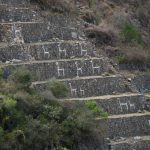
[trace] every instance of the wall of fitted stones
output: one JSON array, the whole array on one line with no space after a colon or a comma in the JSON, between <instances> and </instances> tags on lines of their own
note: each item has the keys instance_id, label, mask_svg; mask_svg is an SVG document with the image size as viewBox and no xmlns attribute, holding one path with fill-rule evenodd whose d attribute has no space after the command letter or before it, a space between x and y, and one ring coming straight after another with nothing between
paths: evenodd
<instances>
[{"instance_id":1,"label":"wall of fitted stones","mask_svg":"<svg viewBox=\"0 0 150 150\"><path fill-rule=\"evenodd\" d=\"M4 23L9 22L9 23L12 22L16 22L18 21L23 22L27 22L40 20L40 16L38 15L37 11L26 8L16 8L12 7L8 8L7 6L0 6L0 21L1 23L6 22Z\"/></svg>"},{"instance_id":2,"label":"wall of fitted stones","mask_svg":"<svg viewBox=\"0 0 150 150\"><path fill-rule=\"evenodd\" d=\"M40 60L64 59L75 58L80 58L86 55L92 57L96 56L96 51L93 45L88 42L53 42L49 43L32 45L16 45L8 46L6 45L2 47L0 47L0 60L5 63L6 61L10 61L14 59L17 59L21 61Z\"/></svg>"},{"instance_id":3,"label":"wall of fitted stones","mask_svg":"<svg viewBox=\"0 0 150 150\"><path fill-rule=\"evenodd\" d=\"M133 63L135 64L129 63L125 63L127 64L120 64L119 66L120 70L131 70L129 71L136 70L142 71L146 70L147 66L145 64L139 63L137 64Z\"/></svg>"},{"instance_id":4,"label":"wall of fitted stones","mask_svg":"<svg viewBox=\"0 0 150 150\"><path fill-rule=\"evenodd\" d=\"M63 40L85 40L85 37L82 31L78 30L75 28L69 28L65 27L59 28L61 27L52 26L48 23L25 23L21 24L1 24L0 26L1 38L2 38L0 42L6 42L15 43L15 39L18 38L18 41L21 43L28 43L46 41L55 41L56 39ZM17 36L16 33L16 29L17 31Z\"/></svg>"},{"instance_id":5,"label":"wall of fitted stones","mask_svg":"<svg viewBox=\"0 0 150 150\"><path fill-rule=\"evenodd\" d=\"M10 5L14 4L18 4L16 5L23 4L21 5L26 4L27 4L31 1L29 0L0 0L0 3L3 4L12 4Z\"/></svg>"},{"instance_id":6,"label":"wall of fitted stones","mask_svg":"<svg viewBox=\"0 0 150 150\"><path fill-rule=\"evenodd\" d=\"M104 111L108 112L109 115L115 115L122 114L135 113L139 111L142 111L144 107L144 102L146 101L142 101L142 96L123 96L119 98L113 98L101 100L96 100L97 104L104 109Z\"/></svg>"},{"instance_id":7,"label":"wall of fitted stones","mask_svg":"<svg viewBox=\"0 0 150 150\"><path fill-rule=\"evenodd\" d=\"M150 116L146 115L144 116L139 116L124 118L110 119L108 122L109 129L108 134L109 132L109 137L113 139L113 138L122 137L128 137L135 136L140 135L138 136L148 135L150 132Z\"/></svg>"},{"instance_id":8,"label":"wall of fitted stones","mask_svg":"<svg viewBox=\"0 0 150 150\"><path fill-rule=\"evenodd\" d=\"M58 62L53 61L47 62L45 61L33 63L32 64L28 63L23 65L11 65L5 68L8 70L12 70L18 68L22 68L20 67L26 68L30 71L33 77L33 81L42 81L47 80L53 78L62 79L66 78L70 78L86 76L93 76L100 75L103 73L108 71L109 70L108 66L104 60L102 59L74 59L76 60L60 61L56 61ZM95 66L99 66L99 69L95 69L93 73L92 66L92 64L93 63ZM80 69L78 72L77 67L82 69L82 72Z\"/></svg>"},{"instance_id":9,"label":"wall of fitted stones","mask_svg":"<svg viewBox=\"0 0 150 150\"><path fill-rule=\"evenodd\" d=\"M86 96L87 97L97 96L104 95L110 95L115 93L124 92L130 92L130 89L124 84L122 79L119 77L102 77L104 78L87 79L80 79L82 80L74 79L66 81L63 81L66 86L68 87L69 93L68 97L72 97L74 98L76 97L81 98ZM43 90L47 88L47 84L45 83L38 84L32 85L38 90Z\"/></svg>"},{"instance_id":10,"label":"wall of fitted stones","mask_svg":"<svg viewBox=\"0 0 150 150\"><path fill-rule=\"evenodd\" d=\"M150 91L150 75L145 75L147 74L139 76L138 76L132 79L132 83L141 94L143 94Z\"/></svg>"},{"instance_id":11,"label":"wall of fitted stones","mask_svg":"<svg viewBox=\"0 0 150 150\"><path fill-rule=\"evenodd\" d=\"M144 105L144 109L148 111L150 111L150 94L149 96L145 96Z\"/></svg>"},{"instance_id":12,"label":"wall of fitted stones","mask_svg":"<svg viewBox=\"0 0 150 150\"><path fill-rule=\"evenodd\" d=\"M128 143L120 143L112 145L113 149L116 150L135 150L133 149L138 150L149 150L150 146L150 140L132 140Z\"/></svg>"}]
</instances>

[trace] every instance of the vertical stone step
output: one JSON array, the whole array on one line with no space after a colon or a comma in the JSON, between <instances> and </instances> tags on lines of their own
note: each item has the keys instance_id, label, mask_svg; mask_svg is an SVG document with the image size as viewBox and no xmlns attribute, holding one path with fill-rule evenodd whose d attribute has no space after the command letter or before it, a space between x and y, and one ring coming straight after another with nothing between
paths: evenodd
<instances>
[{"instance_id":1,"label":"vertical stone step","mask_svg":"<svg viewBox=\"0 0 150 150\"><path fill-rule=\"evenodd\" d=\"M91 76L97 76L110 71L112 69L108 67L108 62L103 58L93 58L89 59L89 58L86 59L80 58L77 59L69 59L65 60L41 61L34 61L25 63L11 64L5 67L5 70L9 70L9 72L17 68L27 68L31 73L33 77L33 81L41 81L50 79L54 77L57 79L74 78L78 77ZM19 60L15 60L13 61L17 61Z\"/></svg>"},{"instance_id":2,"label":"vertical stone step","mask_svg":"<svg viewBox=\"0 0 150 150\"><path fill-rule=\"evenodd\" d=\"M108 120L108 132L109 138L113 139L121 137L129 137L140 136L149 135L150 133L150 113L148 112L144 113L142 113L128 114L122 115L110 116Z\"/></svg>"},{"instance_id":3,"label":"vertical stone step","mask_svg":"<svg viewBox=\"0 0 150 150\"><path fill-rule=\"evenodd\" d=\"M73 98L79 98L90 97L106 95L112 95L116 93L118 93L131 92L129 88L125 85L123 80L122 77L114 75L114 76L103 77L101 76L82 77L74 79L71 79L59 80L65 83L64 84L68 87L69 91L69 93L68 97ZM46 89L47 87L48 82L47 81L39 82L38 81L33 83L33 87L37 88L36 89L41 91L42 90Z\"/></svg>"},{"instance_id":4,"label":"vertical stone step","mask_svg":"<svg viewBox=\"0 0 150 150\"><path fill-rule=\"evenodd\" d=\"M29 4L30 0L0 0L0 4L14 5L24 5Z\"/></svg>"},{"instance_id":5,"label":"vertical stone step","mask_svg":"<svg viewBox=\"0 0 150 150\"><path fill-rule=\"evenodd\" d=\"M112 95L108 95L96 97L77 98L68 99L63 99L66 101L67 101L73 105L75 101L83 102L96 101L97 105L101 107L104 111L108 112L109 115L114 115L125 114L141 112L144 110L144 105L145 101L142 101L142 95L135 93L122 93L124 94Z\"/></svg>"},{"instance_id":6,"label":"vertical stone step","mask_svg":"<svg viewBox=\"0 0 150 150\"><path fill-rule=\"evenodd\" d=\"M125 138L121 138L115 141L116 140L112 141L111 140L111 144L113 148L113 150L150 150L150 136L135 136L137 137Z\"/></svg>"},{"instance_id":7,"label":"vertical stone step","mask_svg":"<svg viewBox=\"0 0 150 150\"><path fill-rule=\"evenodd\" d=\"M52 26L48 23L32 22L24 22L22 23L1 23L0 26L0 31L1 33L0 38L0 42L7 42L11 44L20 43L22 44L25 43L39 42L64 40L80 40L84 41L86 39L84 34L82 31L75 29L77 28L60 27Z\"/></svg>"},{"instance_id":8,"label":"vertical stone step","mask_svg":"<svg viewBox=\"0 0 150 150\"><path fill-rule=\"evenodd\" d=\"M96 50L94 46L90 43L89 42L71 41L65 42L67 41L61 42L61 41L59 42L45 42L28 44L20 45L15 45L9 46L5 44L4 46L0 47L0 60L5 63L6 61L10 61L14 59L17 59L23 61L38 60L43 60L62 59L68 59L86 57L95 57L96 55Z\"/></svg>"},{"instance_id":9,"label":"vertical stone step","mask_svg":"<svg viewBox=\"0 0 150 150\"><path fill-rule=\"evenodd\" d=\"M36 21L40 21L42 20L40 16L37 11L36 11L33 9L28 8L24 7L25 8L21 7L20 8L18 7L12 7L4 6L0 6L0 22L5 22L3 23L12 22L27 22Z\"/></svg>"}]
</instances>

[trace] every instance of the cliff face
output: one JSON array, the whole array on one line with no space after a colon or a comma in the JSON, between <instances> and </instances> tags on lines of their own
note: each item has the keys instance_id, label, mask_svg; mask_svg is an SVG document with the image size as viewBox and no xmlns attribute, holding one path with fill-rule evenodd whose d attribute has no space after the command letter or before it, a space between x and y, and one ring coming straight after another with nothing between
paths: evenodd
<instances>
[{"instance_id":1,"label":"cliff face","mask_svg":"<svg viewBox=\"0 0 150 150\"><path fill-rule=\"evenodd\" d=\"M88 40L82 28L83 22L77 19L72 19L68 16L51 14L44 18L38 5L31 5L29 1L25 0L0 0L0 65L4 71L4 77L7 78L13 70L19 67L25 67L31 71L33 78L33 86L39 90L44 90L47 86L47 81L52 78L62 81L69 88L69 96L65 101L81 101L96 100L97 104L110 114L109 115L107 122L97 118L98 125L107 128L104 135L105 137L104 142L105 144L100 146L98 142L85 140L86 144L82 144L76 149L87 150L103 150L101 149L110 150L150 150L150 112L149 94L145 94L145 91L150 89L149 85L150 81L149 77L139 78L127 78L119 72L118 68L114 62L102 53L97 53L95 45Z\"/></svg>"}]
</instances>

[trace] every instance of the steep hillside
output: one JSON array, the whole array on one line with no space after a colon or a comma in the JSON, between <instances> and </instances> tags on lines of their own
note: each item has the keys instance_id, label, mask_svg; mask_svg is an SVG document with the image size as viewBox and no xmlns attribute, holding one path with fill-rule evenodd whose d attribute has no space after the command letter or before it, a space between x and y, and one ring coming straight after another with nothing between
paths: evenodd
<instances>
[{"instance_id":1,"label":"steep hillside","mask_svg":"<svg viewBox=\"0 0 150 150\"><path fill-rule=\"evenodd\" d=\"M113 0L81 0L71 1L65 0L61 1L57 0L0 0L0 65L1 69L0 74L0 139L0 149L9 150L15 149L20 150L60 150L64 149L81 150L150 150L150 144L150 78L148 70L149 68L149 39L150 35L149 26L149 0L144 2L136 0L131 1ZM143 8L140 8L142 3Z\"/></svg>"}]
</instances>

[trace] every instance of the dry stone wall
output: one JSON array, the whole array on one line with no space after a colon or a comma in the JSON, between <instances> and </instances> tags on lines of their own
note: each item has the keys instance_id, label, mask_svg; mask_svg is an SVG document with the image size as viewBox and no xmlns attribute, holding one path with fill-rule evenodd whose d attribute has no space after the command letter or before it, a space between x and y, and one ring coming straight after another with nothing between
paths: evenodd
<instances>
[{"instance_id":1,"label":"dry stone wall","mask_svg":"<svg viewBox=\"0 0 150 150\"><path fill-rule=\"evenodd\" d=\"M65 100L72 102L77 101L84 101L95 100L100 107L108 112L109 116L107 121L102 120L101 118L97 119L97 124L102 128L107 128L107 132L106 132L103 140L108 142L99 145L94 142L90 142L80 145L76 150L80 149L83 150L128 150L150 150L150 106L149 95L145 96L145 92L141 92L141 89L149 89L149 78L143 78L146 80L136 79L132 80L134 84L133 87L136 87L138 93L133 93L132 89L128 83L113 67L110 63L109 59L104 56L98 55L94 45L88 41L81 27L84 24L77 19L72 19L68 16L52 14L46 17L42 17L40 10L36 5L31 5L28 0L0 0L0 65L4 72L3 76L6 80L11 74L14 69L21 67L27 68L31 71L33 78L33 86L40 91L46 89L47 89L47 84L50 79L54 79L59 80L65 84L69 91L68 97ZM131 143L132 140L137 138L141 140L136 140L136 143Z\"/></svg>"}]
</instances>

